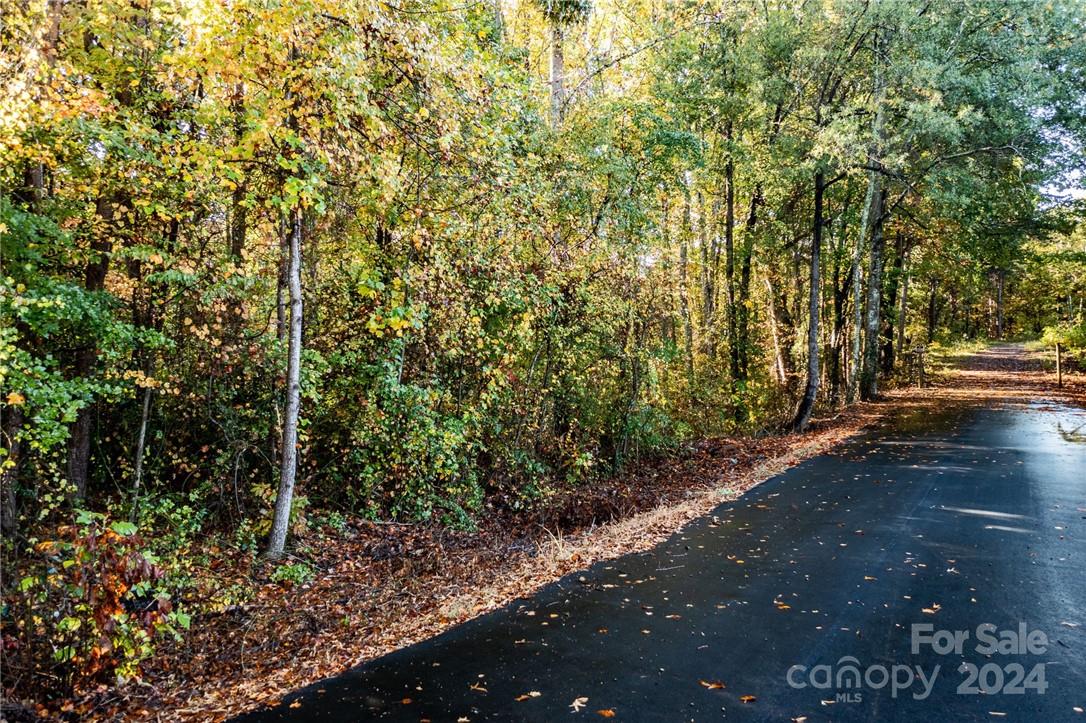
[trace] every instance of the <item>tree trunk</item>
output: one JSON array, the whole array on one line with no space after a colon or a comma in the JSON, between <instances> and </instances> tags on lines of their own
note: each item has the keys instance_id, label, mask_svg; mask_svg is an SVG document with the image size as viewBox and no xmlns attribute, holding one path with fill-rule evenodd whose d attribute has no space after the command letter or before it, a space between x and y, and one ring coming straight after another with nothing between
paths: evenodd
<instances>
[{"instance_id":1,"label":"tree trunk","mask_svg":"<svg viewBox=\"0 0 1086 723\"><path fill-rule=\"evenodd\" d=\"M68 482L73 489L73 500L81 503L86 493L90 452L90 440L93 406L88 404L80 409L70 431L67 471ZM107 229L97 229L92 232L91 255L84 270L84 289L95 293L104 289L112 248L111 235ZM92 374L97 360L97 349L94 341L90 341L77 353L74 368L75 377L86 377ZM113 218L113 203L109 198L98 198L96 205L96 215L102 224L108 226Z\"/></svg>"},{"instance_id":2,"label":"tree trunk","mask_svg":"<svg viewBox=\"0 0 1086 723\"><path fill-rule=\"evenodd\" d=\"M933 277L930 281L927 314L927 343L933 343L937 318L937 299L936 294L938 287L938 280Z\"/></svg>"},{"instance_id":3,"label":"tree trunk","mask_svg":"<svg viewBox=\"0 0 1086 723\"><path fill-rule=\"evenodd\" d=\"M865 400L872 400L878 395L878 359L880 336L880 319L884 244L884 208L886 193L884 189L880 194L872 231L864 332L865 336L862 366L860 373L860 397Z\"/></svg>"},{"instance_id":4,"label":"tree trunk","mask_svg":"<svg viewBox=\"0 0 1086 723\"><path fill-rule=\"evenodd\" d=\"M286 385L286 404L282 435L280 477L267 553L268 558L277 558L283 553L288 532L297 468L297 442L300 407L300 376L303 310L302 304L301 265L302 219L300 209L293 209L291 218L288 245L289 251L288 277L290 301L288 363Z\"/></svg>"},{"instance_id":5,"label":"tree trunk","mask_svg":"<svg viewBox=\"0 0 1086 723\"><path fill-rule=\"evenodd\" d=\"M1062 388L1063 384L1063 375L1062 352L1062 344L1058 341L1056 344L1056 361L1057 383L1058 388Z\"/></svg>"},{"instance_id":6,"label":"tree trunk","mask_svg":"<svg viewBox=\"0 0 1086 723\"><path fill-rule=\"evenodd\" d=\"M709 240L709 230L705 211L704 196L700 190L696 193L698 217L698 229L699 249L701 260L701 346L706 349L710 357L712 356L711 327L711 322L713 314L713 280L711 272L712 256Z\"/></svg>"},{"instance_id":7,"label":"tree trunk","mask_svg":"<svg viewBox=\"0 0 1086 723\"><path fill-rule=\"evenodd\" d=\"M806 388L796 413L792 426L795 431L803 431L807 429L815 404L819 387L819 327L821 300L820 267L821 242L822 244L824 173L820 170L815 173L814 186L814 213L810 259L810 279L808 312L809 318L807 340L808 363Z\"/></svg>"},{"instance_id":8,"label":"tree trunk","mask_svg":"<svg viewBox=\"0 0 1086 723\"><path fill-rule=\"evenodd\" d=\"M725 167L726 198L725 203L725 273L728 331L730 372L732 392L734 396L738 391L741 374L740 363L740 342L738 337L739 321L737 317L735 273L735 256L734 243L735 221L734 165L729 149L729 157ZM729 124L728 139L731 140L731 128Z\"/></svg>"},{"instance_id":9,"label":"tree trunk","mask_svg":"<svg viewBox=\"0 0 1086 723\"><path fill-rule=\"evenodd\" d=\"M564 113L565 96L564 83L564 33L562 28L557 22L553 22L551 29L550 89L550 117L552 129L557 129L561 124Z\"/></svg>"},{"instance_id":10,"label":"tree trunk","mask_svg":"<svg viewBox=\"0 0 1086 723\"><path fill-rule=\"evenodd\" d=\"M850 375L845 402L850 404L855 401L859 384L859 371L861 367L862 332L863 317L862 292L862 257L869 224L871 206L877 191L877 183L874 172L870 172L868 180L868 185L857 240L854 248L851 267L853 315L853 332L851 342Z\"/></svg>"},{"instance_id":11,"label":"tree trunk","mask_svg":"<svg viewBox=\"0 0 1086 723\"><path fill-rule=\"evenodd\" d=\"M230 259L236 264L241 262L248 225L248 210L244 202L247 194L247 187L244 181L236 184L232 193L230 217L230 223L228 229ZM233 115L234 142L240 145L244 139L245 129L244 87L242 83L237 83L234 90L234 97L231 103L231 111Z\"/></svg>"},{"instance_id":12,"label":"tree trunk","mask_svg":"<svg viewBox=\"0 0 1086 723\"><path fill-rule=\"evenodd\" d=\"M852 285L854 328L851 352L851 376L846 396L847 403L854 403L859 389L863 366L862 355L863 336L862 293L863 277L862 254L873 224L878 222L879 213L875 212L876 204L880 204L882 193L880 187L881 178L878 171L873 168L868 171L867 186L859 233L853 255L852 268ZM875 105L875 111L872 123L872 137L867 160L871 165L880 164L885 124L884 100L885 92L882 70L882 38L876 35L874 43L873 94ZM869 286L874 282L869 278Z\"/></svg>"},{"instance_id":13,"label":"tree trunk","mask_svg":"<svg viewBox=\"0 0 1086 723\"><path fill-rule=\"evenodd\" d=\"M897 325L896 358L901 359L904 352L904 348L908 305L909 269L909 256L911 248L906 246L902 267L902 273L901 294Z\"/></svg>"},{"instance_id":14,"label":"tree trunk","mask_svg":"<svg viewBox=\"0 0 1086 723\"><path fill-rule=\"evenodd\" d=\"M894 248L893 269L887 280L888 285L887 292L882 304L882 346L880 360L883 378L889 378L893 373L895 362L895 336L898 295L903 273L905 256L908 242L903 234L897 233Z\"/></svg>"},{"instance_id":15,"label":"tree trunk","mask_svg":"<svg viewBox=\"0 0 1086 723\"><path fill-rule=\"evenodd\" d=\"M851 279L846 276L842 283L840 276L841 270L839 264L835 262L834 273L833 316L833 324L831 338L830 401L835 405L840 402L842 389L845 385L845 362L846 314L845 309L850 289Z\"/></svg>"},{"instance_id":16,"label":"tree trunk","mask_svg":"<svg viewBox=\"0 0 1086 723\"><path fill-rule=\"evenodd\" d=\"M782 386L786 384L787 378L777 322L776 313L775 293L771 281L766 277L764 281L769 297L768 310L769 314L770 328L774 353L772 366L775 377Z\"/></svg>"},{"instance_id":17,"label":"tree trunk","mask_svg":"<svg viewBox=\"0 0 1086 723\"><path fill-rule=\"evenodd\" d=\"M18 478L18 471L21 458L22 445L19 434L23 424L23 415L21 406L9 406L2 426L3 436L0 442L7 450L5 464L0 471L0 528L7 539L16 533L18 526L18 499L15 488Z\"/></svg>"},{"instance_id":18,"label":"tree trunk","mask_svg":"<svg viewBox=\"0 0 1086 723\"><path fill-rule=\"evenodd\" d=\"M749 325L750 315L748 305L752 273L754 231L758 223L758 211L762 201L762 187L757 185L752 196L748 216L744 229L738 290L733 308L736 314L736 344L738 348L738 381L745 381L749 376L749 358L750 352Z\"/></svg>"},{"instance_id":19,"label":"tree trunk","mask_svg":"<svg viewBox=\"0 0 1086 723\"><path fill-rule=\"evenodd\" d=\"M691 227L691 214L689 193L684 188L684 202L680 244L680 282L679 286L680 312L684 327L685 359L688 384L693 386L695 376L693 354L693 333L690 309L688 287L688 254L689 238Z\"/></svg>"},{"instance_id":20,"label":"tree trunk","mask_svg":"<svg viewBox=\"0 0 1086 723\"><path fill-rule=\"evenodd\" d=\"M835 236L840 240L834 245L833 262L832 305L833 321L830 335L831 339L828 357L829 368L829 398L831 405L836 406L840 401L843 382L843 372L845 348L844 344L845 334L845 309L850 289L851 277L847 275L842 281L841 252L847 242L847 225L848 213L852 200L852 196L850 192L846 197L839 215L840 220L839 229Z\"/></svg>"},{"instance_id":21,"label":"tree trunk","mask_svg":"<svg viewBox=\"0 0 1086 723\"><path fill-rule=\"evenodd\" d=\"M289 242L291 231L289 224L285 224L280 241L280 258L277 278L276 297L276 336L280 343L286 340L287 332L287 312L289 277L289 263L290 257Z\"/></svg>"},{"instance_id":22,"label":"tree trunk","mask_svg":"<svg viewBox=\"0 0 1086 723\"><path fill-rule=\"evenodd\" d=\"M130 521L134 523L137 519L139 498L141 490L142 474L145 451L146 434L148 426L153 387L147 386L144 389L141 414L141 420L139 429L135 456L134 475L131 495L132 499L130 514Z\"/></svg>"}]
</instances>

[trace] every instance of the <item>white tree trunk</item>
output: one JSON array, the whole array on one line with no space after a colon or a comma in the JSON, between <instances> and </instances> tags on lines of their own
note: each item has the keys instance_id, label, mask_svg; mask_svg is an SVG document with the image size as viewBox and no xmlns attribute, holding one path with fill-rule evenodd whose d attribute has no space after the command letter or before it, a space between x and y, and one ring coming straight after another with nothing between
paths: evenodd
<instances>
[{"instance_id":1,"label":"white tree trunk","mask_svg":"<svg viewBox=\"0 0 1086 723\"><path fill-rule=\"evenodd\" d=\"M564 35L562 28L558 23L554 22L551 29L552 40L550 69L551 103L551 127L557 129L561 123L564 111L565 98L564 85L564 51L563 47Z\"/></svg>"},{"instance_id":2,"label":"white tree trunk","mask_svg":"<svg viewBox=\"0 0 1086 723\"><path fill-rule=\"evenodd\" d=\"M853 321L854 327L851 350L850 377L845 400L850 404L856 400L863 365L862 354L863 330L864 325L862 283L863 270L862 257L871 227L877 220L873 212L875 204L879 201L881 179L878 170L869 170L867 184L858 237L853 251L852 268ZM875 112L872 124L872 140L867 161L873 165L881 160L881 149L884 130L884 99L885 91L881 70L880 44L876 39L876 52L873 85Z\"/></svg>"},{"instance_id":3,"label":"white tree trunk","mask_svg":"<svg viewBox=\"0 0 1086 723\"><path fill-rule=\"evenodd\" d=\"M135 523L137 519L139 499L141 489L143 462L145 454L146 438L152 394L152 388L148 385L144 390L142 405L141 418L135 455L134 476L132 488L132 505L130 513L130 521Z\"/></svg>"},{"instance_id":4,"label":"white tree trunk","mask_svg":"<svg viewBox=\"0 0 1086 723\"><path fill-rule=\"evenodd\" d=\"M288 243L289 260L287 273L290 298L290 310L288 344L288 363L286 385L286 407L283 423L279 488L277 494L272 527L269 537L267 556L274 559L283 553L287 537L296 477L298 424L300 409L300 373L303 317L301 275L301 252L302 221L300 209L292 211Z\"/></svg>"}]
</instances>

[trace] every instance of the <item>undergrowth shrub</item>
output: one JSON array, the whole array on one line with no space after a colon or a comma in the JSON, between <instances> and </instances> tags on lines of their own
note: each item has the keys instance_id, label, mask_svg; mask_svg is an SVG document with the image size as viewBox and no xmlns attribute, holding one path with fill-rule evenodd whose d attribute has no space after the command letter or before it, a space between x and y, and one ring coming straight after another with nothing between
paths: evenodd
<instances>
[{"instance_id":1,"label":"undergrowth shrub","mask_svg":"<svg viewBox=\"0 0 1086 723\"><path fill-rule=\"evenodd\" d=\"M113 522L99 513L79 512L75 523L58 527L53 538L36 542L13 590L5 590L3 641L9 665L14 658L23 672L32 671L43 693L63 697L94 683L122 681L138 677L140 664L155 653L155 638L163 634L177 635L191 623L188 616L177 608L159 586L164 574L155 557L143 549L143 541L130 522Z\"/></svg>"}]
</instances>

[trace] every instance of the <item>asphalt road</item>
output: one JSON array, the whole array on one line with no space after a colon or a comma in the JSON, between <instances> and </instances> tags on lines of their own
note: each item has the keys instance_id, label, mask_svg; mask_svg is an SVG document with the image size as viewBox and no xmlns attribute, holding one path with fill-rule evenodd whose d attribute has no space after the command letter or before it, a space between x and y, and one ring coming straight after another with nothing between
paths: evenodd
<instances>
[{"instance_id":1,"label":"asphalt road","mask_svg":"<svg viewBox=\"0 0 1086 723\"><path fill-rule=\"evenodd\" d=\"M607 561L548 586L537 595L294 694L278 707L239 718L244 721L471 720L547 721L610 718L629 721L806 720L944 721L965 720L1086 721L1086 537L1086 413L1066 407L1037 404L1014 408L965 408L903 420L793 468L692 524L647 553Z\"/></svg>"}]
</instances>

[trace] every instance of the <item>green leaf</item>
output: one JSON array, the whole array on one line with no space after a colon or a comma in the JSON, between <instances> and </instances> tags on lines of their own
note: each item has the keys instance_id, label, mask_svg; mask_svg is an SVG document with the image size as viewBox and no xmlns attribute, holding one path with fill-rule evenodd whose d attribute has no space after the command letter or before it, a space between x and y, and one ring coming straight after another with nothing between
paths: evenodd
<instances>
[{"instance_id":1,"label":"green leaf","mask_svg":"<svg viewBox=\"0 0 1086 723\"><path fill-rule=\"evenodd\" d=\"M130 536L136 533L138 529L136 525L130 522L121 521L119 522L114 522L109 528L119 535L126 536Z\"/></svg>"}]
</instances>

